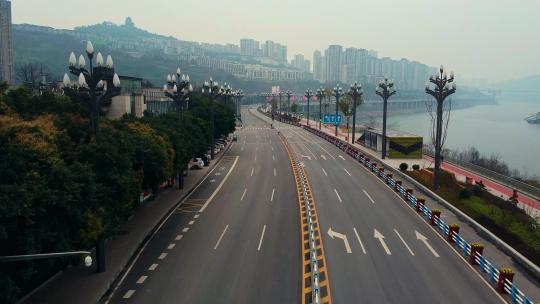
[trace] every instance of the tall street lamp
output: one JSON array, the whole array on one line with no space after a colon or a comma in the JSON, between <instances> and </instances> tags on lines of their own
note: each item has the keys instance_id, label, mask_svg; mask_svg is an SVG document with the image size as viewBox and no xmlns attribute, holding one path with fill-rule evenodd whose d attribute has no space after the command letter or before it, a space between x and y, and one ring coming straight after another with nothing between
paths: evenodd
<instances>
[{"instance_id":1,"label":"tall street lamp","mask_svg":"<svg viewBox=\"0 0 540 304\"><path fill-rule=\"evenodd\" d=\"M385 77L385 79L380 81L379 82L376 88L376 94L382 97L383 101L383 123L382 146L382 159L385 159L386 155L387 147L387 138L386 134L387 118L387 103L389 98L396 93L394 86L394 82Z\"/></svg>"},{"instance_id":2,"label":"tall street lamp","mask_svg":"<svg viewBox=\"0 0 540 304\"><path fill-rule=\"evenodd\" d=\"M241 111L240 107L241 105L241 101L244 96L244 94L243 90L239 89L233 93L234 100L235 98L236 110L236 114L237 118L241 121Z\"/></svg>"},{"instance_id":3,"label":"tall street lamp","mask_svg":"<svg viewBox=\"0 0 540 304\"><path fill-rule=\"evenodd\" d=\"M282 106L282 97L284 96L284 92L283 91L279 91L277 95L279 96L279 120L282 121L282 115L283 111Z\"/></svg>"},{"instance_id":4,"label":"tall street lamp","mask_svg":"<svg viewBox=\"0 0 540 304\"><path fill-rule=\"evenodd\" d=\"M323 87L322 86L316 91L316 95L319 102L319 130L321 130L322 120L322 103L326 93Z\"/></svg>"},{"instance_id":5,"label":"tall street lamp","mask_svg":"<svg viewBox=\"0 0 540 304\"><path fill-rule=\"evenodd\" d=\"M425 89L426 93L434 97L437 103L436 116L435 149L435 158L434 181L434 189L438 191L440 184L440 176L441 154L443 144L444 144L442 132L443 126L443 104L446 98L456 92L456 86L454 82L454 75L452 71L448 77L442 65L441 66L438 75L430 76L429 81L434 85L433 90L427 83Z\"/></svg>"},{"instance_id":6,"label":"tall street lamp","mask_svg":"<svg viewBox=\"0 0 540 304\"><path fill-rule=\"evenodd\" d=\"M183 111L189 98L189 94L193 91L193 87L190 83L190 80L188 75L181 74L180 68L177 68L176 73L177 74L167 75L167 83L163 87L164 92L166 96L173 100L177 111L178 122L182 121L183 115Z\"/></svg>"},{"instance_id":7,"label":"tall street lamp","mask_svg":"<svg viewBox=\"0 0 540 304\"><path fill-rule=\"evenodd\" d=\"M305 96L307 100L307 122L308 128L310 125L310 100L314 95L313 96L313 91L308 88L305 92Z\"/></svg>"},{"instance_id":8,"label":"tall street lamp","mask_svg":"<svg viewBox=\"0 0 540 304\"><path fill-rule=\"evenodd\" d=\"M210 130L211 136L211 159L214 159L214 147L215 143L214 134L215 123L214 110L214 103L217 98L223 93L219 86L219 83L211 78L203 83L202 93L210 99L210 108L211 132Z\"/></svg>"},{"instance_id":9,"label":"tall street lamp","mask_svg":"<svg viewBox=\"0 0 540 304\"><path fill-rule=\"evenodd\" d=\"M114 69L112 57L108 55L105 63L102 55L99 51L96 56L96 67L93 62L94 54L94 49L92 43L88 40L86 48L86 54L89 62L89 69L86 69L86 61L83 55L79 55L78 62L73 51L69 57L69 72L79 78L73 85L69 77L66 73L63 78L64 91L68 96L78 98L84 101L89 108L91 128L93 134L98 142L99 140L99 118L101 107L105 102L110 102L112 98L119 95L121 91L120 84L120 80Z\"/></svg>"},{"instance_id":10,"label":"tall street lamp","mask_svg":"<svg viewBox=\"0 0 540 304\"><path fill-rule=\"evenodd\" d=\"M357 84L356 81L353 85L352 84L348 93L351 97L353 100L353 122L352 135L352 139L351 143L353 144L355 143L356 117L356 111L358 103L359 100L361 102L362 95L364 94L361 84Z\"/></svg>"},{"instance_id":11,"label":"tall street lamp","mask_svg":"<svg viewBox=\"0 0 540 304\"><path fill-rule=\"evenodd\" d=\"M291 111L291 106L290 104L292 93L290 90L286 91L285 93L287 97L287 114L289 118L290 121L290 119L292 114Z\"/></svg>"},{"instance_id":12,"label":"tall street lamp","mask_svg":"<svg viewBox=\"0 0 540 304\"><path fill-rule=\"evenodd\" d=\"M338 134L338 130L339 126L337 122L338 113L339 107L338 109L339 100L344 94L343 90L338 84L333 90L332 96L334 96L336 100L335 111L335 121L336 119L335 128L335 135L337 138Z\"/></svg>"},{"instance_id":13,"label":"tall street lamp","mask_svg":"<svg viewBox=\"0 0 540 304\"><path fill-rule=\"evenodd\" d=\"M89 106L90 120L92 132L99 144L99 118L101 107L105 102L110 102L113 97L119 95L121 91L120 84L120 79L114 70L112 57L109 54L105 62L101 53L99 51L96 56L96 66L93 65L94 49L92 43L88 40L86 48L86 53L89 63L89 69L86 69L86 62L83 55L79 55L78 62L73 51L69 57L69 67L70 73L78 77L77 83L73 86L69 77L66 73L63 78L64 92L69 96L82 99ZM105 246L105 238L101 234L96 243L96 252L97 272L106 272Z\"/></svg>"}]
</instances>

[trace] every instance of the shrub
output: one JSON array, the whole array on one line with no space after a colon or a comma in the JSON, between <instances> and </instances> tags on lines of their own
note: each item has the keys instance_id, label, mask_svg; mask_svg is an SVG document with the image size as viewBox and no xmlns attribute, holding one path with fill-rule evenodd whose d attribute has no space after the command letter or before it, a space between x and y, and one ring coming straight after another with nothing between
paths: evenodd
<instances>
[{"instance_id":1,"label":"shrub","mask_svg":"<svg viewBox=\"0 0 540 304\"><path fill-rule=\"evenodd\" d=\"M408 168L408 164L406 163L402 163L399 165L399 169L402 171L406 171Z\"/></svg>"},{"instance_id":2,"label":"shrub","mask_svg":"<svg viewBox=\"0 0 540 304\"><path fill-rule=\"evenodd\" d=\"M459 193L459 198L462 199L469 199L472 195L472 193L470 189L466 188L464 189L462 189Z\"/></svg>"},{"instance_id":3,"label":"shrub","mask_svg":"<svg viewBox=\"0 0 540 304\"><path fill-rule=\"evenodd\" d=\"M472 191L475 196L481 196L484 190L483 189L483 188L478 185L474 185Z\"/></svg>"},{"instance_id":4,"label":"shrub","mask_svg":"<svg viewBox=\"0 0 540 304\"><path fill-rule=\"evenodd\" d=\"M420 165L416 164L415 163L412 167L412 169L416 171L420 170Z\"/></svg>"}]
</instances>

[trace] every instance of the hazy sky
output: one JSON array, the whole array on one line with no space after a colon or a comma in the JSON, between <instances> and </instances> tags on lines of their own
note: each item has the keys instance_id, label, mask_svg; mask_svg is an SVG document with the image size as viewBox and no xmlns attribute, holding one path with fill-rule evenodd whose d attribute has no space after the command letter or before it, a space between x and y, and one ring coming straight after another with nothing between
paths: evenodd
<instances>
[{"instance_id":1,"label":"hazy sky","mask_svg":"<svg viewBox=\"0 0 540 304\"><path fill-rule=\"evenodd\" d=\"M12 0L13 23L29 23L69 29L79 25L95 24L106 20L122 24L126 16L131 16L137 26L159 34L171 35L184 40L238 44L240 38L253 38L261 41L271 40L288 45L289 58L300 52L310 60L315 49L323 50L328 44L340 44L346 47L359 47L378 51L379 57L406 58L437 66L442 64L455 71L458 83L460 75L463 79L483 78L493 81L513 79L540 73L540 0L385 0L335 0L331 1L305 0L156 0L149 1L136 0Z\"/></svg>"}]
</instances>

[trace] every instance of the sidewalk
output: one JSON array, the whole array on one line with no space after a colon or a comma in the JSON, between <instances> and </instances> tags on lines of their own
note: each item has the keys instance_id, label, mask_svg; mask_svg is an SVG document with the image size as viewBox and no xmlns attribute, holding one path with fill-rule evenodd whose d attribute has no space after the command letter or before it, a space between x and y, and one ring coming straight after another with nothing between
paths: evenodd
<instances>
[{"instance_id":1,"label":"sidewalk","mask_svg":"<svg viewBox=\"0 0 540 304\"><path fill-rule=\"evenodd\" d=\"M122 228L120 234L107 241L106 250L107 271L103 273L95 273L95 266L87 268L81 265L66 269L46 284L19 302L20 304L40 303L63 304L80 303L97 304L112 286L149 235L160 222L183 198L187 196L218 163L227 150L223 150L209 166L199 170L190 170L184 181L184 190L172 188L161 191L157 199L140 206L132 217Z\"/></svg>"},{"instance_id":2,"label":"sidewalk","mask_svg":"<svg viewBox=\"0 0 540 304\"><path fill-rule=\"evenodd\" d=\"M478 181L482 180L488 190L495 195L500 196L506 199L512 196L513 189L470 171L447 162L443 162L441 166L444 170L448 171L454 174L459 181L465 182L466 177L471 177ZM353 145L379 162L383 162L387 165L397 169L401 163L407 163L410 169L413 164L418 164L422 168L430 168L434 166L434 160L426 155L421 159L393 159L387 158L382 160L379 152L370 149L360 144L356 143ZM540 216L540 203L534 199L525 195L526 194L519 193L518 199L519 203L519 207L530 213L531 216ZM321 130L330 135L335 136L335 127L326 125L323 125ZM344 133L340 130L338 130L338 138L345 141L348 133ZM318 122L311 120L310 123L311 127L318 127ZM307 126L307 120L303 119L302 124Z\"/></svg>"}]
</instances>

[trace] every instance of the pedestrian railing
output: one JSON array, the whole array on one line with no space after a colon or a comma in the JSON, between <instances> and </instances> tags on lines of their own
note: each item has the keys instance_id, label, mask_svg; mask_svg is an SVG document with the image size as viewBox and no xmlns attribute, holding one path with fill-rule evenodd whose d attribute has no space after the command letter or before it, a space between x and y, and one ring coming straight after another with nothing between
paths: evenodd
<instances>
[{"instance_id":1,"label":"pedestrian railing","mask_svg":"<svg viewBox=\"0 0 540 304\"><path fill-rule=\"evenodd\" d=\"M412 207L416 209L418 213L441 233L447 241L453 244L457 252L469 261L469 263L479 267L480 272L485 274L490 282L495 284L494 288L500 293L510 295L511 303L524 304L534 304L513 282L514 275L510 269L506 268L498 268L483 255L483 246L477 243L471 244L459 235L459 226L447 224L440 216L440 211L436 212L427 207L422 199L414 195L412 189L407 189L401 185L402 182L393 178L392 174L387 173L368 157L362 153L359 149L348 143L317 129L303 125L303 128L312 133L330 142L365 166L370 171L376 176L385 181L385 184L398 193L402 199Z\"/></svg>"}]
</instances>

